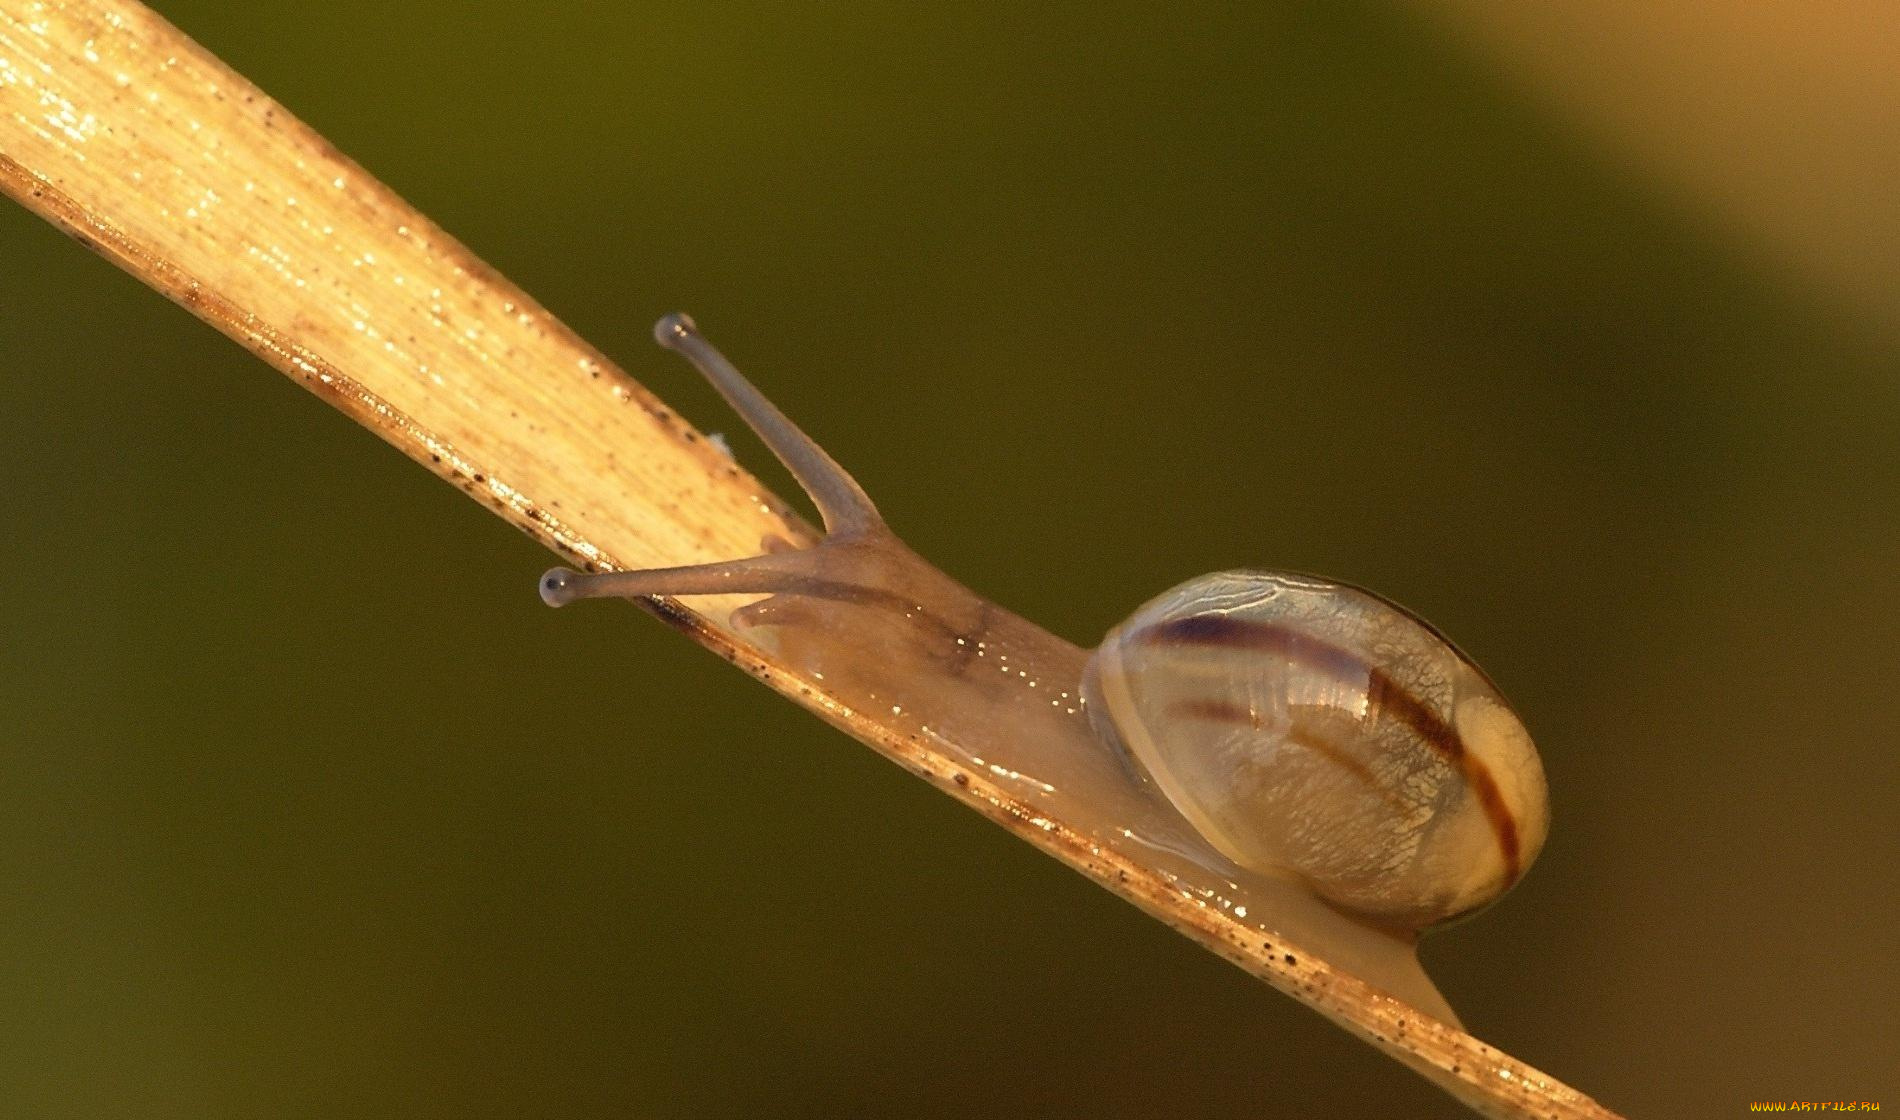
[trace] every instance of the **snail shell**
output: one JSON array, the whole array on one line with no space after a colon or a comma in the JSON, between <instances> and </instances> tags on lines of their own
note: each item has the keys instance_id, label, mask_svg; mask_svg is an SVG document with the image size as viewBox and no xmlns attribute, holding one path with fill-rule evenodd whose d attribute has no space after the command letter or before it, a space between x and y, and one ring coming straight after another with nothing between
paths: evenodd
<instances>
[{"instance_id":1,"label":"snail shell","mask_svg":"<svg viewBox=\"0 0 1900 1120\"><path fill-rule=\"evenodd\" d=\"M1245 869L1297 878L1333 905L1384 923L1417 928L1469 913L1493 901L1520 877L1541 848L1548 828L1547 789L1539 758L1523 725L1483 672L1432 628L1391 602L1354 587L1294 574L1236 570L1198 577L1148 602L1108 635L1086 666L1082 687L1099 732L1119 746L1213 846Z\"/></svg>"}]
</instances>

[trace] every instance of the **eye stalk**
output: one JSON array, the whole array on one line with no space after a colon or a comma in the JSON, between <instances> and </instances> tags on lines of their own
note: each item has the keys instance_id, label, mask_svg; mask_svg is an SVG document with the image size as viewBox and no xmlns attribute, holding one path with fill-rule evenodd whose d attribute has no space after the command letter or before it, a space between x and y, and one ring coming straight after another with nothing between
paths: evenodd
<instances>
[{"instance_id":1,"label":"eye stalk","mask_svg":"<svg viewBox=\"0 0 1900 1120\"><path fill-rule=\"evenodd\" d=\"M654 337L663 346L683 354L747 422L789 470L817 507L829 534L861 533L884 525L871 499L846 471L751 384L726 357L703 336L692 319L682 312L663 316L654 327Z\"/></svg>"}]
</instances>

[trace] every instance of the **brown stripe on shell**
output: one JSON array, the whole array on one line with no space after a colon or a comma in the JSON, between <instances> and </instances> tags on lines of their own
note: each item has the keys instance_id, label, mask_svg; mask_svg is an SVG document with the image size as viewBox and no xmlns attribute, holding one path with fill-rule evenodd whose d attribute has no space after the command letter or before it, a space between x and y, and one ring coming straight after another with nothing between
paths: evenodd
<instances>
[{"instance_id":1,"label":"brown stripe on shell","mask_svg":"<svg viewBox=\"0 0 1900 1120\"><path fill-rule=\"evenodd\" d=\"M1402 811L1410 807L1404 799L1380 781L1368 765L1334 742L1308 728L1295 715L1283 733L1287 741L1323 757L1347 772L1390 806ZM1255 710L1233 702L1210 699L1179 700L1167 706L1170 717L1198 719L1262 729L1264 724Z\"/></svg>"},{"instance_id":2,"label":"brown stripe on shell","mask_svg":"<svg viewBox=\"0 0 1900 1120\"><path fill-rule=\"evenodd\" d=\"M1496 835L1509 886L1521 875L1521 844L1517 824L1489 767L1467 750L1455 728L1388 674L1353 651L1278 623L1243 619L1223 615L1203 614L1166 620L1141 629L1136 636L1140 641L1163 645L1241 649L1277 656L1338 678L1366 681L1369 703L1375 712L1383 710L1404 724L1446 761L1457 767Z\"/></svg>"},{"instance_id":3,"label":"brown stripe on shell","mask_svg":"<svg viewBox=\"0 0 1900 1120\"><path fill-rule=\"evenodd\" d=\"M1213 699L1185 699L1172 702L1167 709L1171 716L1190 718L1252 726L1257 729L1263 726L1256 713L1247 707L1228 701Z\"/></svg>"}]
</instances>

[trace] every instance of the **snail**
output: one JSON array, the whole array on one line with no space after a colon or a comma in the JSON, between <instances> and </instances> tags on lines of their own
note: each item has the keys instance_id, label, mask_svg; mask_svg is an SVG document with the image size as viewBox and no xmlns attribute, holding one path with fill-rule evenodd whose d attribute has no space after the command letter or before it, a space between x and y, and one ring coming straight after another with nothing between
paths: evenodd
<instances>
[{"instance_id":1,"label":"snail","mask_svg":"<svg viewBox=\"0 0 1900 1120\"><path fill-rule=\"evenodd\" d=\"M948 754L1098 843L1155 867L1179 886L1262 931L1306 948L1449 1023L1457 1019L1416 962L1417 933L1485 907L1522 877L1540 850L1549 825L1545 773L1526 729L1487 675L1429 624L1380 596L1350 585L1287 572L1235 570L1195 578L1149 601L1087 652L990 603L940 572L897 539L859 484L748 382L683 314L657 323L656 340L690 359L788 468L822 515L825 537L805 550L769 539L761 555L714 564L585 574L558 567L541 577L541 597L555 607L583 598L764 594L730 618L841 703L906 721Z\"/></svg>"}]
</instances>

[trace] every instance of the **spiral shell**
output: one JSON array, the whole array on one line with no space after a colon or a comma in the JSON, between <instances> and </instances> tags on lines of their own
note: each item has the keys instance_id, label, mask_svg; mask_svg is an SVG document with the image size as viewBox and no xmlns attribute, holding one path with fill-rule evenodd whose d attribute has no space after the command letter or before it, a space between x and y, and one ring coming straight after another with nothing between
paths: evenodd
<instances>
[{"instance_id":1,"label":"spiral shell","mask_svg":"<svg viewBox=\"0 0 1900 1120\"><path fill-rule=\"evenodd\" d=\"M1547 789L1540 760L1522 723L1485 675L1437 632L1402 608L1361 589L1288 573L1233 571L1200 576L1152 600L1107 636L1088 664L1082 687L1093 719L1214 847L1245 869L1298 878L1331 904L1386 924L1417 928L1471 912L1493 901L1519 878L1538 854L1548 828Z\"/></svg>"}]
</instances>

